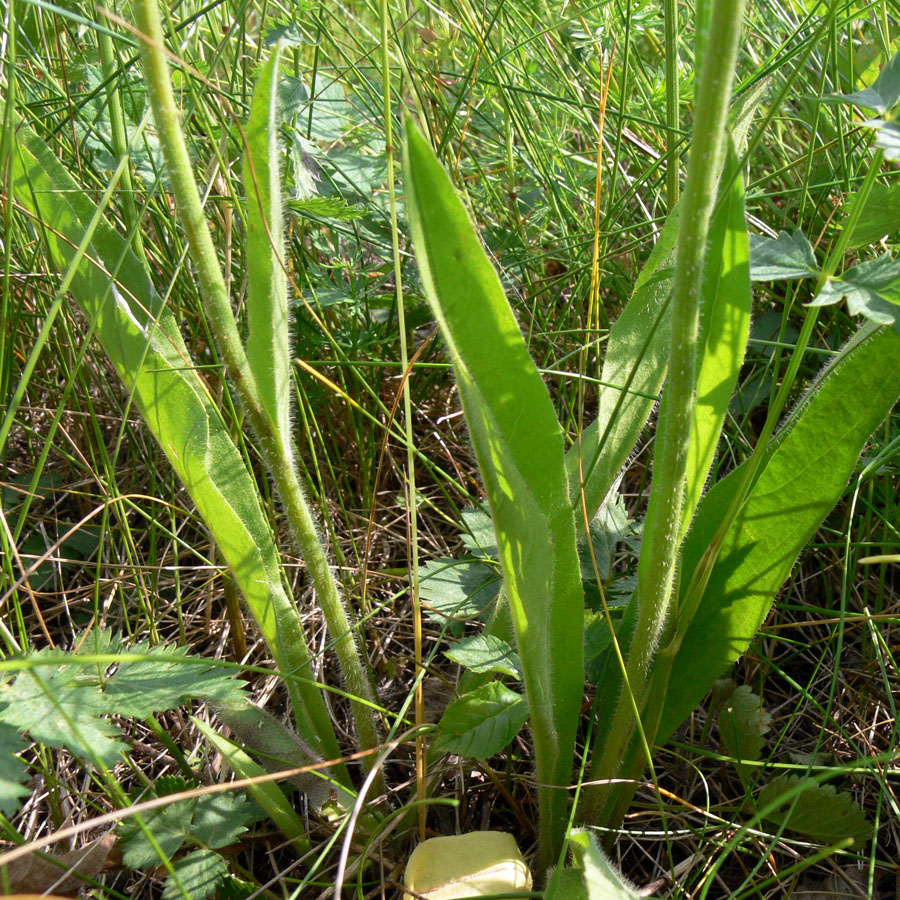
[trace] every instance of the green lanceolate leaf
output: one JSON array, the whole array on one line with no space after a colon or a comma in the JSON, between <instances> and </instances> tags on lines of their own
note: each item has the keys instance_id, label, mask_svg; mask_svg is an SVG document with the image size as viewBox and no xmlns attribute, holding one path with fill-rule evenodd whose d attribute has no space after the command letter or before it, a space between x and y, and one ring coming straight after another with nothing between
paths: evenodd
<instances>
[{"instance_id":1,"label":"green lanceolate leaf","mask_svg":"<svg viewBox=\"0 0 900 900\"><path fill-rule=\"evenodd\" d=\"M739 162L730 146L722 183L730 185L711 222L703 287L700 340L698 349L697 396L688 450L686 493L684 505L684 529L688 525L699 500L711 467L723 424L742 365L749 332L752 297L749 264L749 247L744 206L744 193Z\"/></svg>"},{"instance_id":2,"label":"green lanceolate leaf","mask_svg":"<svg viewBox=\"0 0 900 900\"><path fill-rule=\"evenodd\" d=\"M817 276L819 270L812 246L799 229L792 234L782 231L776 239L755 235L750 235L750 264L751 280L758 281L793 280Z\"/></svg>"},{"instance_id":3,"label":"green lanceolate leaf","mask_svg":"<svg viewBox=\"0 0 900 900\"><path fill-rule=\"evenodd\" d=\"M575 866L556 873L550 878L546 895L547 900L635 900L639 896L635 888L627 881L599 847L593 834L585 829L574 829L570 836L570 846ZM575 872L582 877L578 880L572 879Z\"/></svg>"},{"instance_id":4,"label":"green lanceolate leaf","mask_svg":"<svg viewBox=\"0 0 900 900\"><path fill-rule=\"evenodd\" d=\"M529 717L528 705L523 697L498 682L491 682L461 697L449 705L441 719L431 748L433 753L451 753L484 760L501 751L513 740Z\"/></svg>"},{"instance_id":5,"label":"green lanceolate leaf","mask_svg":"<svg viewBox=\"0 0 900 900\"><path fill-rule=\"evenodd\" d=\"M268 522L260 504L258 490L198 371L194 368L174 318L162 302L126 241L101 218L84 257L76 262L75 251L96 211L87 195L58 162L44 143L26 127L19 127L12 159L12 189L19 204L33 215L44 236L50 257L60 272L77 265L71 290L146 422L195 503L233 573L250 610L287 682L303 737L327 758L336 758L340 752L323 698L311 681L308 649L299 616L283 585L279 554Z\"/></svg>"},{"instance_id":6,"label":"green lanceolate leaf","mask_svg":"<svg viewBox=\"0 0 900 900\"><path fill-rule=\"evenodd\" d=\"M246 351L248 361L257 383L262 401L271 419L276 423L285 447L290 449L291 374L290 370L287 285L284 264L283 217L278 159L278 70L282 45L276 44L258 78L245 131L244 180L247 203L247 244L248 286L247 309L249 328Z\"/></svg>"},{"instance_id":7,"label":"green lanceolate leaf","mask_svg":"<svg viewBox=\"0 0 900 900\"><path fill-rule=\"evenodd\" d=\"M600 377L601 385L598 416L566 454L566 464L573 506L580 510L582 488L589 519L599 509L632 452L657 399L666 375L670 338L668 298L671 292L675 246L679 227L678 207L667 220L650 256L637 279L631 298L611 329ZM583 530L583 515L576 516L578 530Z\"/></svg>"},{"instance_id":8,"label":"green lanceolate leaf","mask_svg":"<svg viewBox=\"0 0 900 900\"><path fill-rule=\"evenodd\" d=\"M838 303L845 298L850 315L860 315L879 324L891 324L900 323L900 261L894 261L886 254L876 259L864 262L846 271L839 277L829 279L821 291L812 302L810 306L824 306Z\"/></svg>"},{"instance_id":9,"label":"green lanceolate leaf","mask_svg":"<svg viewBox=\"0 0 900 900\"><path fill-rule=\"evenodd\" d=\"M787 578L797 556L839 498L868 438L900 397L900 338L894 330L866 325L820 375L767 450L762 470L742 509L727 532L693 620L688 625L674 662L657 737L665 739L699 702L725 668L743 654L768 613L776 593ZM711 542L741 480L744 467L739 467L704 496L685 544L682 575L683 594Z\"/></svg>"},{"instance_id":10,"label":"green lanceolate leaf","mask_svg":"<svg viewBox=\"0 0 900 900\"><path fill-rule=\"evenodd\" d=\"M810 837L825 844L833 844L850 837L857 845L865 843L872 836L873 826L866 820L865 813L849 794L836 792L833 786L820 784L796 775L778 777L763 789L757 802L764 819L778 826ZM765 811L783 795L785 800L773 810Z\"/></svg>"},{"instance_id":11,"label":"green lanceolate leaf","mask_svg":"<svg viewBox=\"0 0 900 900\"><path fill-rule=\"evenodd\" d=\"M582 642L583 600L574 524L565 469L563 436L547 390L527 350L497 274L486 255L461 200L429 144L412 123L407 123L404 142L404 175L410 224L423 285L451 355L469 430L489 500L530 708L540 795L540 830L543 859L549 865L562 840L567 802L566 791L558 789L570 782L583 685Z\"/></svg>"}]
</instances>

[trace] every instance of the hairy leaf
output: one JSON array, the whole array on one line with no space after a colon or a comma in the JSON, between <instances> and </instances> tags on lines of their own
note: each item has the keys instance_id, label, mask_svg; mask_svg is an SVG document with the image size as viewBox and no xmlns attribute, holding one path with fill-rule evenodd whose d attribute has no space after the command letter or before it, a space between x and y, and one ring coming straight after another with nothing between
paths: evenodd
<instances>
[{"instance_id":1,"label":"hairy leaf","mask_svg":"<svg viewBox=\"0 0 900 900\"><path fill-rule=\"evenodd\" d=\"M568 797L558 788L570 782L583 685L582 640L583 596L564 459L564 440L546 387L532 361L498 277L449 178L425 138L408 121L404 141L404 171L408 212L421 279L451 356L469 430L490 505L530 708L539 786L541 846L550 855L560 842Z\"/></svg>"},{"instance_id":2,"label":"hairy leaf","mask_svg":"<svg viewBox=\"0 0 900 900\"><path fill-rule=\"evenodd\" d=\"M769 448L762 469L742 509L728 531L695 616L687 630L673 666L658 736L664 740L699 702L718 676L745 651L768 613L776 593L787 578L797 556L839 498L867 440L900 396L900 336L893 330L866 325L819 376L801 403L796 407ZM713 539L743 475L743 465L717 484L703 499L685 543L682 576L683 592Z\"/></svg>"},{"instance_id":3,"label":"hairy leaf","mask_svg":"<svg viewBox=\"0 0 900 900\"><path fill-rule=\"evenodd\" d=\"M256 486L198 370L194 369L174 317L153 288L144 269L123 238L100 218L85 256L78 260L75 253L96 211L87 193L73 180L43 142L29 128L19 126L12 161L12 190L21 207L31 212L43 234L50 257L61 273L75 266L72 291L128 391L210 529L282 673L299 676L286 681L304 736L328 758L339 757L339 749L321 693L310 681L308 649L299 616L283 585L280 559Z\"/></svg>"},{"instance_id":4,"label":"hairy leaf","mask_svg":"<svg viewBox=\"0 0 900 900\"><path fill-rule=\"evenodd\" d=\"M292 405L285 250L283 236L283 220L277 146L278 108L278 70L281 54L280 42L273 49L258 77L245 130L244 182L247 199L247 243L248 283L247 310L249 330L246 349L248 362L255 378L263 405L287 449L292 446L290 413Z\"/></svg>"}]
</instances>

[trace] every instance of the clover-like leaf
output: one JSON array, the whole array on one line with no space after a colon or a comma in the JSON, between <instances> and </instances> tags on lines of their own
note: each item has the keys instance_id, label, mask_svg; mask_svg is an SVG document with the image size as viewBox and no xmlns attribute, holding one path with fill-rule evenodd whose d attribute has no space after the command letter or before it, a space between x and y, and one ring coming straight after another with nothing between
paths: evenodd
<instances>
[{"instance_id":1,"label":"clover-like leaf","mask_svg":"<svg viewBox=\"0 0 900 900\"><path fill-rule=\"evenodd\" d=\"M824 98L827 102L839 102L850 103L874 110L882 114L893 108L900 99L900 51L885 66L873 84L863 90L847 94L830 95Z\"/></svg>"},{"instance_id":2,"label":"clover-like leaf","mask_svg":"<svg viewBox=\"0 0 900 900\"><path fill-rule=\"evenodd\" d=\"M846 298L850 315L861 315L880 324L894 324L900 321L900 264L886 254L873 260L861 263L845 272L838 278L830 279L810 305L823 306L835 304Z\"/></svg>"},{"instance_id":3,"label":"clover-like leaf","mask_svg":"<svg viewBox=\"0 0 900 900\"><path fill-rule=\"evenodd\" d=\"M776 239L757 235L750 235L750 264L751 280L758 281L791 280L812 277L819 273L812 245L799 229L791 233L781 231Z\"/></svg>"}]
</instances>

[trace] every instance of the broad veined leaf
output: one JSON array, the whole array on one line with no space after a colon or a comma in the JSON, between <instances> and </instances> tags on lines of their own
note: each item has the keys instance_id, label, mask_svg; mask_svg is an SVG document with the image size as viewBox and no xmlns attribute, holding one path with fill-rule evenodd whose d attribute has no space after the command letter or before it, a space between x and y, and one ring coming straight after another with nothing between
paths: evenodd
<instances>
[{"instance_id":1,"label":"broad veined leaf","mask_svg":"<svg viewBox=\"0 0 900 900\"><path fill-rule=\"evenodd\" d=\"M517 654L507 642L493 635L479 634L460 640L444 653L448 658L476 673L496 672L522 680L521 662Z\"/></svg>"},{"instance_id":2,"label":"broad veined leaf","mask_svg":"<svg viewBox=\"0 0 900 900\"><path fill-rule=\"evenodd\" d=\"M466 621L486 616L496 600L500 584L496 573L478 560L466 559L440 559L430 561L420 569L420 592L426 616L441 626L446 625L452 634L462 635Z\"/></svg>"},{"instance_id":3,"label":"broad veined leaf","mask_svg":"<svg viewBox=\"0 0 900 900\"><path fill-rule=\"evenodd\" d=\"M528 719L529 711L525 698L498 682L491 682L461 697L449 705L442 716L431 749L434 754L449 753L480 759L486 759L504 749L514 738Z\"/></svg>"},{"instance_id":4,"label":"broad veined leaf","mask_svg":"<svg viewBox=\"0 0 900 900\"><path fill-rule=\"evenodd\" d=\"M900 230L900 182L889 185L876 182L872 187L848 245L852 249L858 249L878 241L887 236L894 235ZM852 196L847 208L848 216L859 199L859 194Z\"/></svg>"},{"instance_id":5,"label":"broad veined leaf","mask_svg":"<svg viewBox=\"0 0 900 900\"><path fill-rule=\"evenodd\" d=\"M829 95L823 99L829 102L842 102L856 105L871 109L882 114L892 109L900 99L900 51L885 66L873 84L863 90L847 94Z\"/></svg>"},{"instance_id":6,"label":"broad veined leaf","mask_svg":"<svg viewBox=\"0 0 900 900\"><path fill-rule=\"evenodd\" d=\"M750 273L752 281L792 280L817 276L819 270L811 244L799 229L792 233L781 231L776 239L757 235L750 235Z\"/></svg>"},{"instance_id":7,"label":"broad veined leaf","mask_svg":"<svg viewBox=\"0 0 900 900\"><path fill-rule=\"evenodd\" d=\"M694 708L721 673L745 651L767 615L776 593L788 576L796 558L841 495L866 441L900 397L900 336L891 329L866 324L821 373L768 448L762 469L743 507L727 533L696 614L688 628L674 662L658 736L665 740ZM743 465L717 484L703 499L685 543L682 574L683 593L716 532L743 475Z\"/></svg>"},{"instance_id":8,"label":"broad veined leaf","mask_svg":"<svg viewBox=\"0 0 900 900\"><path fill-rule=\"evenodd\" d=\"M877 118L863 123L868 127L875 129L876 133L875 140L876 145L882 149L885 158L892 161L900 159L900 125L895 121L888 121Z\"/></svg>"},{"instance_id":9,"label":"broad veined leaf","mask_svg":"<svg viewBox=\"0 0 900 900\"><path fill-rule=\"evenodd\" d=\"M860 315L879 324L894 324L900 322L900 264L886 254L874 259L860 264L844 272L841 276L829 279L810 305L824 306L838 303L845 298L850 315Z\"/></svg>"},{"instance_id":10,"label":"broad veined leaf","mask_svg":"<svg viewBox=\"0 0 900 900\"><path fill-rule=\"evenodd\" d=\"M123 238L101 218L85 256L75 264L75 251L96 211L88 196L73 180L43 142L29 128L21 126L12 155L12 189L18 202L35 217L53 261L60 273L77 264L71 290L140 411L193 500L221 550L278 665L287 678L298 725L326 758L337 758L340 750L320 691L311 683L308 649L298 614L283 586L279 555L259 498L259 492L198 371L194 368L174 318L153 288L144 269Z\"/></svg>"},{"instance_id":11,"label":"broad veined leaf","mask_svg":"<svg viewBox=\"0 0 900 900\"><path fill-rule=\"evenodd\" d=\"M291 371L290 367L287 287L283 233L283 216L278 158L278 72L282 45L276 44L258 77L245 130L246 141L243 170L247 215L247 233L246 256L248 271L247 311L249 331L246 348L247 359L256 380L263 406L274 423L286 448L291 449Z\"/></svg>"},{"instance_id":12,"label":"broad veined leaf","mask_svg":"<svg viewBox=\"0 0 900 900\"><path fill-rule=\"evenodd\" d=\"M822 785L798 775L779 776L767 785L760 794L757 804L766 820L778 826L813 838L825 844L832 844L851 837L857 845L865 843L872 836L873 826L866 820L865 813L848 793L837 793L833 785ZM768 813L764 810L784 795L784 803Z\"/></svg>"},{"instance_id":13,"label":"broad veined leaf","mask_svg":"<svg viewBox=\"0 0 900 900\"><path fill-rule=\"evenodd\" d=\"M583 687L582 641L583 597L564 459L563 435L547 390L528 352L498 277L449 178L425 138L408 121L404 141L404 174L409 218L422 282L450 353L474 449L487 492L530 706L540 797L541 844L550 855L561 841L567 798L557 787L569 784Z\"/></svg>"}]
</instances>

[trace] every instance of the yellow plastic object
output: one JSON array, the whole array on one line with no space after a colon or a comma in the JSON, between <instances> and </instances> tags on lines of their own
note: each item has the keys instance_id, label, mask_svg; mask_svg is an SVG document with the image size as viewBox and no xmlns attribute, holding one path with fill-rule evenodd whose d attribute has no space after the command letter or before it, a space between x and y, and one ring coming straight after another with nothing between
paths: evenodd
<instances>
[{"instance_id":1,"label":"yellow plastic object","mask_svg":"<svg viewBox=\"0 0 900 900\"><path fill-rule=\"evenodd\" d=\"M419 844L411 855L405 871L404 884L408 890L432 900L460 900L460 898L528 891L532 889L532 876L512 835L494 831L482 831L462 835L431 838ZM404 900L415 900L411 894L404 894Z\"/></svg>"}]
</instances>

